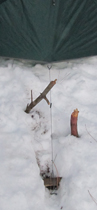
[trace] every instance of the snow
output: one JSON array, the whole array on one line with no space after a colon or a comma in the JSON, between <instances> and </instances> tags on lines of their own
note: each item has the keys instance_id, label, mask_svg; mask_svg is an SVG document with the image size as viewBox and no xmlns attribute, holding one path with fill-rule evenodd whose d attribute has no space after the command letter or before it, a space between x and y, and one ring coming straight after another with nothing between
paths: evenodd
<instances>
[{"instance_id":1,"label":"snow","mask_svg":"<svg viewBox=\"0 0 97 210\"><path fill-rule=\"evenodd\" d=\"M57 210L61 209L70 210L97 210L97 183L96 179L97 175L97 120L96 116L97 110L97 57L90 57L92 58L81 59L77 60L52 64L52 68L49 72L47 65L42 65L38 64L34 66L30 63L24 63L16 60L0 59L0 210L44 210ZM56 196L55 194L51 195L49 190L45 188L42 178L39 174L46 172L48 168L52 171L52 156L54 162L53 167L54 175L62 177L59 188ZM31 89L33 93L34 100L46 87L51 80L57 79L57 83L48 94L47 97L52 103L51 109L44 99L33 108L29 114L25 113L26 106L31 100ZM79 111L78 120L78 128L79 138L70 135L70 118L71 114L77 107Z\"/></svg>"}]
</instances>

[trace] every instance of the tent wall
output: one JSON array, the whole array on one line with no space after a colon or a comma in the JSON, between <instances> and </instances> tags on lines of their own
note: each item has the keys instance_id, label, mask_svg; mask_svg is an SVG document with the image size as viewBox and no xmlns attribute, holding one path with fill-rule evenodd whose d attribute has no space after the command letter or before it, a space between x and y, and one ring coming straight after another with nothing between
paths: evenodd
<instances>
[{"instance_id":1,"label":"tent wall","mask_svg":"<svg viewBox=\"0 0 97 210\"><path fill-rule=\"evenodd\" d=\"M55 5L53 5L53 1L51 0L0 0L0 56L16 58L30 59L40 61L45 61L49 62L54 61L59 61L63 60L89 56L93 55L97 55L97 0L55 0Z\"/></svg>"}]
</instances>

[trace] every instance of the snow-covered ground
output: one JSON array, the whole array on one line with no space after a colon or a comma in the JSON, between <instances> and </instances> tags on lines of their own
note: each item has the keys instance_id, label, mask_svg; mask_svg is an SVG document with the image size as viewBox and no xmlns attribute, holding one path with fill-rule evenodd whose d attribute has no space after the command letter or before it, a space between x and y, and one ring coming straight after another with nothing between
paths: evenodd
<instances>
[{"instance_id":1,"label":"snow-covered ground","mask_svg":"<svg viewBox=\"0 0 97 210\"><path fill-rule=\"evenodd\" d=\"M9 60L0 59L0 210L57 210L61 209L68 210L97 210L97 125L97 57L92 57L90 58L53 64L50 72L45 64L44 66L38 64L34 66L20 62ZM45 188L40 173L46 172L48 168L52 169L52 147L53 149L53 154L54 166L53 164L54 175L63 177L56 195L55 194L51 195L49 190ZM52 101L52 107L51 109L44 99L33 108L29 114L25 113L25 109L27 105L31 100L31 89L33 93L34 100L46 87L51 80L57 79L57 83L47 95L48 99ZM70 135L70 118L71 114L77 107L79 111L78 122L78 128L79 138Z\"/></svg>"}]
</instances>

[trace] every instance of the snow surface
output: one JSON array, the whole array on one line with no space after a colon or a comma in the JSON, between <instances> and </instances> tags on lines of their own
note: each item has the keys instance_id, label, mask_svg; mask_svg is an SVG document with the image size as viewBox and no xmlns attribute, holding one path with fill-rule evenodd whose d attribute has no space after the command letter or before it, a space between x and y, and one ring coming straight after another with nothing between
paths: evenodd
<instances>
[{"instance_id":1,"label":"snow surface","mask_svg":"<svg viewBox=\"0 0 97 210\"><path fill-rule=\"evenodd\" d=\"M35 66L17 61L0 59L0 210L53 210L65 209L66 210L97 210L97 125L97 57L92 57L90 58L53 64L50 72L45 64L44 66L38 64ZM54 175L63 177L56 195L55 194L51 195L49 190L45 188L43 181L40 174L46 171L48 167L52 169L52 146L53 148L53 158L55 166L53 164ZM29 115L24 112L27 105L31 100L31 91L32 89L34 99L44 90L51 80L57 79L57 83L47 95L48 99L52 101L52 108L49 107L45 100L43 100L33 108ZM78 122L78 128L79 138L70 135L70 118L71 114L77 107L79 111ZM52 142L51 139L51 132L52 134Z\"/></svg>"}]
</instances>

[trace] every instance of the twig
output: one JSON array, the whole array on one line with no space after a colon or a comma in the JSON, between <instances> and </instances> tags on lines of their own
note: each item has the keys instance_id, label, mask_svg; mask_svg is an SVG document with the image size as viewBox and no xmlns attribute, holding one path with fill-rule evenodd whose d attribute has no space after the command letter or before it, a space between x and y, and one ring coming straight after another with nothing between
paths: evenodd
<instances>
[{"instance_id":1,"label":"twig","mask_svg":"<svg viewBox=\"0 0 97 210\"><path fill-rule=\"evenodd\" d=\"M31 92L31 104L33 102L33 98L32 89Z\"/></svg>"},{"instance_id":2,"label":"twig","mask_svg":"<svg viewBox=\"0 0 97 210\"><path fill-rule=\"evenodd\" d=\"M91 135L87 129L86 124L85 125L87 133L91 136L92 140L93 138L97 143L97 140Z\"/></svg>"},{"instance_id":3,"label":"twig","mask_svg":"<svg viewBox=\"0 0 97 210\"><path fill-rule=\"evenodd\" d=\"M88 191L88 192L90 196L97 206L97 203L95 199L91 194L89 190Z\"/></svg>"},{"instance_id":4,"label":"twig","mask_svg":"<svg viewBox=\"0 0 97 210\"><path fill-rule=\"evenodd\" d=\"M50 103L46 96L44 96L44 98L46 101L49 106L50 104Z\"/></svg>"}]
</instances>

